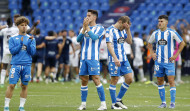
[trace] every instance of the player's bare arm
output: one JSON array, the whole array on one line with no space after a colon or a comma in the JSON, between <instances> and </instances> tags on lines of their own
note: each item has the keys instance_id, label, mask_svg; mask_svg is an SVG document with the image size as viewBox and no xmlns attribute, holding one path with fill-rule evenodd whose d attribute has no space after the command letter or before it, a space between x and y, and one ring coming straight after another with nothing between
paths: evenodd
<instances>
[{"instance_id":1,"label":"player's bare arm","mask_svg":"<svg viewBox=\"0 0 190 111\"><path fill-rule=\"evenodd\" d=\"M169 58L170 62L171 62L176 59L183 49L185 45L185 43L186 42L182 41L179 46L179 48L176 54Z\"/></svg>"},{"instance_id":2,"label":"player's bare arm","mask_svg":"<svg viewBox=\"0 0 190 111\"><path fill-rule=\"evenodd\" d=\"M120 67L120 62L117 57L111 45L112 44L108 42L107 45L107 47L110 53L114 59L115 64L116 66Z\"/></svg>"},{"instance_id":3,"label":"player's bare arm","mask_svg":"<svg viewBox=\"0 0 190 111\"><path fill-rule=\"evenodd\" d=\"M152 44L148 43L148 48L150 51L150 53L154 61L158 58L157 57L156 53L154 53Z\"/></svg>"}]
</instances>

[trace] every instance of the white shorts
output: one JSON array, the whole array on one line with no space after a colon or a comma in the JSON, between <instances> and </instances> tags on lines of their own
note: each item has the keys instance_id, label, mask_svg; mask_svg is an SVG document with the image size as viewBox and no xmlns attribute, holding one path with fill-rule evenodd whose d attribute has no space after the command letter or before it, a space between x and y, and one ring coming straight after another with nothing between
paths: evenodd
<instances>
[{"instance_id":1,"label":"white shorts","mask_svg":"<svg viewBox=\"0 0 190 111\"><path fill-rule=\"evenodd\" d=\"M133 62L133 66L136 67L142 66L143 65L143 61L142 58L134 58Z\"/></svg>"},{"instance_id":2,"label":"white shorts","mask_svg":"<svg viewBox=\"0 0 190 111\"><path fill-rule=\"evenodd\" d=\"M70 61L69 59L69 65L73 67L78 67L79 62L79 58L78 53L75 52L75 57L73 57L74 55L73 54L69 56Z\"/></svg>"},{"instance_id":3,"label":"white shorts","mask_svg":"<svg viewBox=\"0 0 190 111\"><path fill-rule=\"evenodd\" d=\"M3 54L2 63L10 64L9 63L11 62L12 56L11 54Z\"/></svg>"}]
</instances>

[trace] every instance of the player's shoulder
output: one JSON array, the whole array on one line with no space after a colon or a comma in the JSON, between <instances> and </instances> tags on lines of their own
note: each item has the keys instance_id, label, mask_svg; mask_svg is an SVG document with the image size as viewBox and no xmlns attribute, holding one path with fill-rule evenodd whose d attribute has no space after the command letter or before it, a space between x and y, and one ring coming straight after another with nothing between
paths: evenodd
<instances>
[{"instance_id":1,"label":"player's shoulder","mask_svg":"<svg viewBox=\"0 0 190 111\"><path fill-rule=\"evenodd\" d=\"M169 28L166 29L172 33L176 33L176 30Z\"/></svg>"},{"instance_id":2,"label":"player's shoulder","mask_svg":"<svg viewBox=\"0 0 190 111\"><path fill-rule=\"evenodd\" d=\"M101 24L97 24L96 27L99 27L104 29L104 28Z\"/></svg>"},{"instance_id":3,"label":"player's shoulder","mask_svg":"<svg viewBox=\"0 0 190 111\"><path fill-rule=\"evenodd\" d=\"M114 27L113 25L109 27L105 30L108 31L109 31L115 28Z\"/></svg>"},{"instance_id":4,"label":"player's shoulder","mask_svg":"<svg viewBox=\"0 0 190 111\"><path fill-rule=\"evenodd\" d=\"M18 39L19 34L15 34L8 39Z\"/></svg>"},{"instance_id":5,"label":"player's shoulder","mask_svg":"<svg viewBox=\"0 0 190 111\"><path fill-rule=\"evenodd\" d=\"M160 29L158 29L152 32L154 33L151 34L155 34L161 31L160 30Z\"/></svg>"}]
</instances>

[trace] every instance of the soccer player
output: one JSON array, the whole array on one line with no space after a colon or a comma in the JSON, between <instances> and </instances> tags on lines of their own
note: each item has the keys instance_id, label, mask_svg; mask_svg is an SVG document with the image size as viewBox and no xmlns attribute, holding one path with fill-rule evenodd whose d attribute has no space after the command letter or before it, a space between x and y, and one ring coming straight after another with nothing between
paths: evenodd
<instances>
[{"instance_id":1,"label":"soccer player","mask_svg":"<svg viewBox=\"0 0 190 111\"><path fill-rule=\"evenodd\" d=\"M112 102L111 110L112 109L127 109L127 108L122 102L122 98L126 92L132 82L132 70L126 55L124 49L124 43L126 40L128 44L132 44L132 38L130 28L131 23L130 22L130 18L127 16L121 16L115 24L111 26L106 30L106 35L105 33L107 45L109 51L108 54L109 61L109 65L108 67L111 78L111 83L109 87L110 94ZM125 80L122 84L119 93L116 99L116 85L118 81L119 76L124 76Z\"/></svg>"},{"instance_id":2,"label":"soccer player","mask_svg":"<svg viewBox=\"0 0 190 111\"><path fill-rule=\"evenodd\" d=\"M0 82L1 87L4 87L4 82L6 74L6 71L8 67L9 62L10 64L11 58L12 57L10 52L9 50L9 46L8 42L10 37L16 34L17 34L17 29L13 28L12 26L12 22L11 18L8 18L7 20L8 28L5 28L0 31L0 35L3 36L3 60L2 58L3 67L1 71L1 84Z\"/></svg>"},{"instance_id":3,"label":"soccer player","mask_svg":"<svg viewBox=\"0 0 190 111\"><path fill-rule=\"evenodd\" d=\"M64 45L63 43L63 45L59 43L59 41L55 38L51 40L45 40L46 53L45 58L45 67L46 65L45 72L46 78L45 82L48 83L49 76L49 72L50 72L50 76L52 80L53 83L56 75L56 73L55 75L56 69L55 70L56 66L56 62L58 58L59 58L61 54L61 50ZM48 36L52 37L53 36L55 37L56 36L54 32L53 31L49 31L48 34Z\"/></svg>"},{"instance_id":4,"label":"soccer player","mask_svg":"<svg viewBox=\"0 0 190 111\"><path fill-rule=\"evenodd\" d=\"M136 32L134 34L133 42L134 40L135 48L135 54L133 62L134 69L135 81L138 82L138 71L139 73L141 78L141 82L145 82L146 80L146 78L144 78L143 64L143 60L142 56L143 58L142 51L145 49L143 48L144 44L143 41L140 37L139 39L139 34L140 33Z\"/></svg>"},{"instance_id":5,"label":"soccer player","mask_svg":"<svg viewBox=\"0 0 190 111\"><path fill-rule=\"evenodd\" d=\"M28 23L29 25L29 20L25 17L22 16L18 18L17 19L15 23L19 30L19 34L10 38L9 41L9 49L12 55L11 66L12 64L9 76L9 85L6 92L5 101L4 111L9 111L9 105L11 97L12 97L15 86L20 78L21 78L21 87L22 89L20 95L20 102L19 111L24 111L24 106L26 99L27 95L27 91L28 83L30 80L31 72L31 68L32 58L31 56L35 54L36 48L36 43L34 38L26 34L27 28Z\"/></svg>"},{"instance_id":6,"label":"soccer player","mask_svg":"<svg viewBox=\"0 0 190 111\"><path fill-rule=\"evenodd\" d=\"M175 102L176 90L174 78L175 78L175 69L174 62L177 57L183 49L185 44L183 40L179 34L174 30L171 29L167 27L168 21L168 16L166 15L160 15L158 18L158 30L154 31L149 40L148 47L150 51L152 57L155 62L154 71L155 76L157 76L158 86L159 93L162 103L159 107L160 108L166 108L165 92L164 83L164 77L165 73L168 77L168 79L170 86L170 90L171 102L169 108L175 108ZM179 47L178 51L174 54L173 55L174 49L174 40L175 40L180 44ZM155 40L157 45L156 49L156 53L154 52L152 48L152 44Z\"/></svg>"},{"instance_id":7,"label":"soccer player","mask_svg":"<svg viewBox=\"0 0 190 111\"><path fill-rule=\"evenodd\" d=\"M37 78L36 82L38 83L39 81L40 75L41 77L43 62L44 54L44 50L45 44L44 37L40 35L40 29L37 28L36 31L36 35L34 37L36 41L36 52L34 56L32 57L32 61L31 76L32 74L31 78L31 82L33 82L33 76L35 68L35 63L39 63L37 65Z\"/></svg>"},{"instance_id":8,"label":"soccer player","mask_svg":"<svg viewBox=\"0 0 190 111\"><path fill-rule=\"evenodd\" d=\"M79 81L79 74L78 76L79 72L78 64L79 60L79 56L78 56L80 52L80 43L77 42L77 37L75 36L75 32L73 30L69 30L69 37L71 38L73 46L72 48L72 45L70 45L69 50L69 55L70 53L69 60L70 58L69 62L70 61L71 72L73 67L73 69L74 69L76 77L75 82L78 83ZM74 47L74 52L73 50Z\"/></svg>"},{"instance_id":9,"label":"soccer player","mask_svg":"<svg viewBox=\"0 0 190 111\"><path fill-rule=\"evenodd\" d=\"M92 75L92 79L94 82L97 88L97 91L101 102L101 106L97 109L100 110L106 110L107 108L105 100L105 95L103 85L101 84L99 74L100 76L100 72L99 53L99 49L101 41L105 32L103 26L96 24L96 20L98 17L98 12L95 10L88 10L87 15L83 22L83 27L77 37L77 42L82 42L81 51L80 65L80 69L79 73L82 84L81 87L81 98L82 102L79 108L77 109L81 110L85 110L86 108L86 100L88 92L88 86L89 75Z\"/></svg>"}]
</instances>

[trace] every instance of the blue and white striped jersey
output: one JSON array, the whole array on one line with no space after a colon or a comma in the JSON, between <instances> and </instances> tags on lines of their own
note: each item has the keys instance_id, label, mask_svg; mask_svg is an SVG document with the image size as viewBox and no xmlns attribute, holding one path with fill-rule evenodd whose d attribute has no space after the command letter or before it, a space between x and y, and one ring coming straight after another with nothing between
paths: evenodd
<instances>
[{"instance_id":1,"label":"blue and white striped jersey","mask_svg":"<svg viewBox=\"0 0 190 111\"><path fill-rule=\"evenodd\" d=\"M175 40L179 43L183 41L183 39L181 37L176 31L169 28L166 29L168 30L162 31L159 29L153 32L153 33L150 38L148 42L151 43L156 42L156 51L157 59L158 63L167 63L171 62L169 60L169 58L173 56L175 41Z\"/></svg>"},{"instance_id":2,"label":"blue and white striped jersey","mask_svg":"<svg viewBox=\"0 0 190 111\"><path fill-rule=\"evenodd\" d=\"M99 38L96 40L92 40L89 36L87 32L86 32L84 37L82 41L81 52L81 60L99 60L99 50L102 39L105 33L104 27L100 25L96 24L98 25L90 27L91 31L95 34L98 35ZM81 29L80 33L81 33L83 29Z\"/></svg>"},{"instance_id":3,"label":"blue and white striped jersey","mask_svg":"<svg viewBox=\"0 0 190 111\"><path fill-rule=\"evenodd\" d=\"M126 31L124 30L120 31L120 30L116 28L112 25L113 26L111 26L108 28L107 28L105 36L106 38L106 42L111 42L111 46L112 46L117 57L120 62L125 61L127 61L127 57L124 49L124 44L125 40L127 37ZM108 56L109 62L114 62L114 59L111 55L109 51L108 52Z\"/></svg>"}]
</instances>

